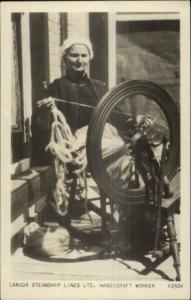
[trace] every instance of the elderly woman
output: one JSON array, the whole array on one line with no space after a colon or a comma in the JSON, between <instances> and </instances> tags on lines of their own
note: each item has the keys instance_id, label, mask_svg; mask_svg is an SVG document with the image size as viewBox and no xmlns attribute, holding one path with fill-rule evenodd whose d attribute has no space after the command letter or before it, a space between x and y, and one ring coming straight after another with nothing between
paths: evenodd
<instances>
[{"instance_id":1,"label":"elderly woman","mask_svg":"<svg viewBox=\"0 0 191 300\"><path fill-rule=\"evenodd\" d=\"M33 140L33 164L40 165L50 163L50 155L44 151L46 145L48 144L50 136L50 132L49 128L51 120L50 115L50 107L54 105L54 98L64 100L67 102L56 102L56 107L64 114L73 134L78 129L89 124L93 110L90 106L95 107L100 99L102 97L106 90L105 84L98 80L92 79L89 78L88 73L89 64L93 57L93 53L92 46L89 40L77 38L69 38L62 44L62 58L66 71L66 75L53 81L42 93L39 100L44 98L53 97L44 102L40 101L39 109L33 114L32 124ZM70 102L78 104L84 104L88 106L71 105Z\"/></svg>"},{"instance_id":2,"label":"elderly woman","mask_svg":"<svg viewBox=\"0 0 191 300\"><path fill-rule=\"evenodd\" d=\"M65 75L49 84L41 93L37 102L37 108L34 112L32 118L32 161L33 165L52 165L54 158L50 152L44 150L50 141L51 134L52 114L52 109L55 105L64 115L73 135L79 129L84 127L86 131L82 131L82 138L80 137L78 141L82 142L85 150L85 142L87 130L87 126L89 125L93 109L106 91L106 87L104 83L98 80L90 79L88 75L89 66L90 62L93 58L93 51L91 42L85 38L69 38L64 41L61 48L62 60L65 66ZM65 219L70 222L71 214L78 210L74 208L70 215L62 216L61 219L65 225ZM56 183L54 179L51 183L53 192ZM79 211L83 211L84 203L79 207L79 200L78 205ZM71 186L66 183L66 188L70 190ZM70 168L70 164L66 166ZM70 171L70 178L72 175ZM82 104L81 106L77 104Z\"/></svg>"}]
</instances>

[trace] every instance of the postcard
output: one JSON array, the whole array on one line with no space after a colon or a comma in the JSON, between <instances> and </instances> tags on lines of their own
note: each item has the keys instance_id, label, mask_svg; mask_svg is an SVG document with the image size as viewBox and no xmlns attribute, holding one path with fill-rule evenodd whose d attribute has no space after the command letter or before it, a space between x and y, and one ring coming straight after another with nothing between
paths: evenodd
<instances>
[{"instance_id":1,"label":"postcard","mask_svg":"<svg viewBox=\"0 0 191 300\"><path fill-rule=\"evenodd\" d=\"M190 3L186 1L64 1L18 2L2 2L1 35L1 226L1 294L2 300L21 299L190 299L190 92Z\"/></svg>"}]
</instances>

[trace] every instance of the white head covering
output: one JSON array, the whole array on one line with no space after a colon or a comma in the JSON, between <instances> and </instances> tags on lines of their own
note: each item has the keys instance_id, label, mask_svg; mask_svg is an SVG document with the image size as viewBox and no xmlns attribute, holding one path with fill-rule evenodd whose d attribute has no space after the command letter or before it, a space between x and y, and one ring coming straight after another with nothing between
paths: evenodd
<instances>
[{"instance_id":1,"label":"white head covering","mask_svg":"<svg viewBox=\"0 0 191 300\"><path fill-rule=\"evenodd\" d=\"M84 45L88 48L90 56L90 59L92 59L94 55L93 52L92 45L90 41L88 39L80 37L70 37L63 41L63 43L61 47L61 53L63 57L66 53L67 49L68 49L72 46L76 44L80 44Z\"/></svg>"}]
</instances>

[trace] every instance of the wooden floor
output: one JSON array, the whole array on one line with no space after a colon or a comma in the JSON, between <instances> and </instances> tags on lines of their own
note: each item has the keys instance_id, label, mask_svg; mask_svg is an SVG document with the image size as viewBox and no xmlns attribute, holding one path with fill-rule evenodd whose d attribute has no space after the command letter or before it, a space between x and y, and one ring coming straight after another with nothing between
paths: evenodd
<instances>
[{"instance_id":1,"label":"wooden floor","mask_svg":"<svg viewBox=\"0 0 191 300\"><path fill-rule=\"evenodd\" d=\"M155 264L151 255L146 255L141 257L130 259L112 258L107 256L100 259L100 254L101 248L92 246L87 255L87 252L84 261L74 261L76 262L58 260L60 262L50 261L44 261L28 257L23 254L23 250L21 247L17 249L12 258L12 277L16 280L90 280L158 280L175 280L176 274L173 265L173 260L171 256L169 257L159 264ZM180 216L176 214L175 219L177 231L179 231L179 220ZM96 197L96 190L95 189L91 190L91 197ZM74 249L74 253L70 253L71 258L77 255Z\"/></svg>"},{"instance_id":2,"label":"wooden floor","mask_svg":"<svg viewBox=\"0 0 191 300\"><path fill-rule=\"evenodd\" d=\"M162 280L174 280L176 276L171 256L158 266L152 270L152 265L147 257L142 258L140 261L116 259L107 259L101 260L93 259L89 261L66 263L57 263L40 261L24 256L20 247L14 255L12 259L12 271L13 279L22 280L93 280Z\"/></svg>"}]
</instances>

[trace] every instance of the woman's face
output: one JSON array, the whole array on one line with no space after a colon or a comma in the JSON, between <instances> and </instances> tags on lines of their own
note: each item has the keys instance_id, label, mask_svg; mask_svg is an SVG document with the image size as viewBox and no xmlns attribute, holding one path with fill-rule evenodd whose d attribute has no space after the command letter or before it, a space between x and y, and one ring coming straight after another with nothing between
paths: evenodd
<instances>
[{"instance_id":1,"label":"woman's face","mask_svg":"<svg viewBox=\"0 0 191 300\"><path fill-rule=\"evenodd\" d=\"M69 50L64 59L66 66L67 70L71 70L77 72L85 72L87 69L90 61L90 57L88 48L84 45L78 44L74 44Z\"/></svg>"}]
</instances>

